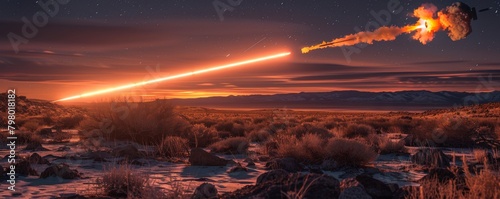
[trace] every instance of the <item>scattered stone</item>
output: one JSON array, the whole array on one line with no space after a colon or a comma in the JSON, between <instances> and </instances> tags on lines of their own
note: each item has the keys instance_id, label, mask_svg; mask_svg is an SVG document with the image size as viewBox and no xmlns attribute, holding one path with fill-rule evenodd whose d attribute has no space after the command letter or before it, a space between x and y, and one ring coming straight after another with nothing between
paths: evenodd
<instances>
[{"instance_id":1,"label":"scattered stone","mask_svg":"<svg viewBox=\"0 0 500 199\"><path fill-rule=\"evenodd\" d=\"M290 173L285 170L281 169L276 169L262 174L258 176L257 181L256 179L256 184L261 184L270 181L282 181L286 179L289 175Z\"/></svg>"},{"instance_id":2,"label":"scattered stone","mask_svg":"<svg viewBox=\"0 0 500 199\"><path fill-rule=\"evenodd\" d=\"M356 186L351 187L347 188L340 193L339 199L372 199L372 198L362 187Z\"/></svg>"},{"instance_id":3,"label":"scattered stone","mask_svg":"<svg viewBox=\"0 0 500 199\"><path fill-rule=\"evenodd\" d=\"M45 178L49 177L54 176L60 177L64 179L72 179L79 178L81 177L79 172L76 170L71 170L67 164L61 163L59 164L50 166L43 171L40 176L40 178Z\"/></svg>"},{"instance_id":4,"label":"scattered stone","mask_svg":"<svg viewBox=\"0 0 500 199\"><path fill-rule=\"evenodd\" d=\"M63 147L60 147L56 150L59 151L70 151L70 147L66 146L61 146Z\"/></svg>"},{"instance_id":5,"label":"scattered stone","mask_svg":"<svg viewBox=\"0 0 500 199\"><path fill-rule=\"evenodd\" d=\"M228 162L228 160L219 157L215 155L211 154L207 152L201 148L195 148L191 150L191 154L189 158L189 161L191 165L196 166L225 166Z\"/></svg>"},{"instance_id":6,"label":"scattered stone","mask_svg":"<svg viewBox=\"0 0 500 199\"><path fill-rule=\"evenodd\" d=\"M447 169L441 168L434 168L430 170L429 174L420 179L419 182L435 179L442 183L447 182L450 180L452 180L456 179L456 177L454 173Z\"/></svg>"},{"instance_id":7,"label":"scattered stone","mask_svg":"<svg viewBox=\"0 0 500 199\"><path fill-rule=\"evenodd\" d=\"M419 149L417 153L411 156L411 159L412 163L425 166L434 167L445 168L450 166L450 160L441 150L437 149Z\"/></svg>"},{"instance_id":8,"label":"scattered stone","mask_svg":"<svg viewBox=\"0 0 500 199\"><path fill-rule=\"evenodd\" d=\"M240 164L239 162L238 164L230 169L229 169L228 173L238 172L245 171L243 172L248 172L248 169Z\"/></svg>"},{"instance_id":9,"label":"scattered stone","mask_svg":"<svg viewBox=\"0 0 500 199\"><path fill-rule=\"evenodd\" d=\"M362 184L365 189L366 193L367 193L371 196L376 199L379 198L391 198L392 196L392 191L390 187L383 182L376 179L368 175L364 174L356 176L356 180L361 184Z\"/></svg>"},{"instance_id":10,"label":"scattered stone","mask_svg":"<svg viewBox=\"0 0 500 199\"><path fill-rule=\"evenodd\" d=\"M287 198L286 194L298 194L297 192L304 186L309 187L300 194L302 198L326 199L337 198L340 194L339 181L334 178L335 177L316 174L308 174L294 173L283 176L281 175L289 173L283 170L274 170L260 175L255 185L249 185L230 193L224 194L221 198L235 199L246 198ZM269 178L272 176L276 176L278 178Z\"/></svg>"},{"instance_id":11,"label":"scattered stone","mask_svg":"<svg viewBox=\"0 0 500 199\"><path fill-rule=\"evenodd\" d=\"M339 169L340 168L338 163L334 160L331 160L327 159L323 161L320 167L321 167L322 170L330 171L334 171Z\"/></svg>"},{"instance_id":12,"label":"scattered stone","mask_svg":"<svg viewBox=\"0 0 500 199\"><path fill-rule=\"evenodd\" d=\"M265 167L268 169L283 169L289 172L299 172L303 170L303 166L297 162L296 161L294 158L277 158L267 162Z\"/></svg>"},{"instance_id":13,"label":"scattered stone","mask_svg":"<svg viewBox=\"0 0 500 199\"><path fill-rule=\"evenodd\" d=\"M217 188L213 185L209 183L204 183L202 184L196 188L191 198L192 199L214 199L218 198L218 192Z\"/></svg>"},{"instance_id":14,"label":"scattered stone","mask_svg":"<svg viewBox=\"0 0 500 199\"><path fill-rule=\"evenodd\" d=\"M37 171L32 168L30 162L26 160L21 160L21 161L15 164L15 168L16 174L22 175L25 176L33 175L34 176L38 176L38 175Z\"/></svg>"},{"instance_id":15,"label":"scattered stone","mask_svg":"<svg viewBox=\"0 0 500 199\"><path fill-rule=\"evenodd\" d=\"M141 158L142 156L142 155L136 147L130 144L128 145L120 146L113 149L111 153L115 156L119 157L123 157L129 159L134 159Z\"/></svg>"},{"instance_id":16,"label":"scattered stone","mask_svg":"<svg viewBox=\"0 0 500 199\"><path fill-rule=\"evenodd\" d=\"M44 148L40 142L32 142L28 143L28 144L24 150L37 151L48 151L48 149Z\"/></svg>"},{"instance_id":17,"label":"scattered stone","mask_svg":"<svg viewBox=\"0 0 500 199\"><path fill-rule=\"evenodd\" d=\"M49 161L47 159L43 158L37 153L33 153L28 159L28 161L32 164L49 164Z\"/></svg>"}]
</instances>

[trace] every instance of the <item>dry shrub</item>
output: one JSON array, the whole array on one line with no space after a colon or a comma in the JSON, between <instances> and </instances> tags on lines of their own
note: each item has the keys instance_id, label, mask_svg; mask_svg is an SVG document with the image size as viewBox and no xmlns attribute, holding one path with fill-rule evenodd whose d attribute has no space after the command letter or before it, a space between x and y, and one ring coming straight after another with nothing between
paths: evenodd
<instances>
[{"instance_id":1,"label":"dry shrub","mask_svg":"<svg viewBox=\"0 0 500 199\"><path fill-rule=\"evenodd\" d=\"M483 149L473 149L473 153L476 160L481 163L485 163L487 161L488 155L488 151Z\"/></svg>"},{"instance_id":2,"label":"dry shrub","mask_svg":"<svg viewBox=\"0 0 500 199\"><path fill-rule=\"evenodd\" d=\"M339 138L333 138L329 140L328 139L328 143L324 149L326 153L325 158L328 159L332 159L336 161L341 165L352 166L360 166L365 165L373 161L377 158L378 154L374 150L370 148L370 146L359 141L349 139Z\"/></svg>"},{"instance_id":3,"label":"dry shrub","mask_svg":"<svg viewBox=\"0 0 500 199\"><path fill-rule=\"evenodd\" d=\"M166 198L166 196L161 190L154 187L152 180L150 180L148 176L143 175L133 172L131 168L126 163L117 167L113 167L106 172L101 178L97 178L96 182L98 187L102 190L105 195L113 197L126 198Z\"/></svg>"},{"instance_id":4,"label":"dry shrub","mask_svg":"<svg viewBox=\"0 0 500 199\"><path fill-rule=\"evenodd\" d=\"M427 180L421 182L419 187L411 187L409 190L409 195L405 198L413 199L430 198L445 199L449 198L458 199L468 199L491 198L500 198L500 175L490 170L486 169L477 174L471 174L466 166L464 167L465 175L465 184L461 183L457 180L452 180L441 183L439 179L436 178Z\"/></svg>"},{"instance_id":5,"label":"dry shrub","mask_svg":"<svg viewBox=\"0 0 500 199\"><path fill-rule=\"evenodd\" d=\"M168 136L164 138L163 137L162 143L157 146L157 150L159 154L163 157L170 158L178 158L187 157L189 150L188 140L177 136Z\"/></svg>"},{"instance_id":6,"label":"dry shrub","mask_svg":"<svg viewBox=\"0 0 500 199\"><path fill-rule=\"evenodd\" d=\"M84 120L85 117L82 115L78 114L76 115L75 115L59 118L57 122L56 121L56 126L60 127L61 128L69 129L77 127L80 123L80 122Z\"/></svg>"},{"instance_id":7,"label":"dry shrub","mask_svg":"<svg viewBox=\"0 0 500 199\"><path fill-rule=\"evenodd\" d=\"M17 136L16 144L21 144L38 143L42 143L42 138L37 134L30 132L26 132L20 131L22 132L16 132L16 138Z\"/></svg>"},{"instance_id":8,"label":"dry shrub","mask_svg":"<svg viewBox=\"0 0 500 199\"><path fill-rule=\"evenodd\" d=\"M277 152L279 157L288 157L293 158L299 162L308 163L321 163L325 158L325 153L324 146L326 145L326 141L319 136L315 134L307 134L300 138L300 139L295 136L291 135L279 135L276 139L278 146Z\"/></svg>"},{"instance_id":9,"label":"dry shrub","mask_svg":"<svg viewBox=\"0 0 500 199\"><path fill-rule=\"evenodd\" d=\"M206 127L205 125L201 124L194 124L188 138L189 142L189 145L196 148L199 147L206 147L220 140L219 139L219 138L217 130L213 127Z\"/></svg>"},{"instance_id":10,"label":"dry shrub","mask_svg":"<svg viewBox=\"0 0 500 199\"><path fill-rule=\"evenodd\" d=\"M237 154L246 153L247 150L249 146L249 142L247 138L243 137L232 137L217 142L213 144L208 147L211 151L212 152L220 153L224 153Z\"/></svg>"},{"instance_id":11,"label":"dry shrub","mask_svg":"<svg viewBox=\"0 0 500 199\"><path fill-rule=\"evenodd\" d=\"M26 122L25 122L22 127L24 129L30 132L34 132L38 129L40 125L38 121L34 120L30 120Z\"/></svg>"},{"instance_id":12,"label":"dry shrub","mask_svg":"<svg viewBox=\"0 0 500 199\"><path fill-rule=\"evenodd\" d=\"M350 124L345 130L343 133L343 137L348 138L362 137L366 137L371 134L374 134L375 132L374 128L368 125L364 124Z\"/></svg>"},{"instance_id":13,"label":"dry shrub","mask_svg":"<svg viewBox=\"0 0 500 199\"><path fill-rule=\"evenodd\" d=\"M260 130L255 129L246 134L246 136L250 141L255 142L264 142L268 140L271 136L271 135L268 131L264 129L260 129Z\"/></svg>"},{"instance_id":14,"label":"dry shrub","mask_svg":"<svg viewBox=\"0 0 500 199\"><path fill-rule=\"evenodd\" d=\"M471 121L466 118L452 118L446 120L439 125L439 129L443 131L446 136L446 140L442 144L443 146L454 147L469 147L474 145L474 141L473 141L472 137L475 132L475 124Z\"/></svg>"},{"instance_id":15,"label":"dry shrub","mask_svg":"<svg viewBox=\"0 0 500 199\"><path fill-rule=\"evenodd\" d=\"M59 129L54 133L52 133L49 137L55 142L63 142L70 139L72 136L72 135L66 132L64 132Z\"/></svg>"},{"instance_id":16,"label":"dry shrub","mask_svg":"<svg viewBox=\"0 0 500 199\"><path fill-rule=\"evenodd\" d=\"M192 126L182 117L175 112L174 107L167 102L163 101L144 102L136 103L125 100L121 102L112 102L108 104L101 104L103 107L96 107L98 110L93 117L97 121L103 124L99 130L103 132L104 137L109 139L128 140L146 144L159 144L164 136L181 136L181 137L189 135Z\"/></svg>"},{"instance_id":17,"label":"dry shrub","mask_svg":"<svg viewBox=\"0 0 500 199\"><path fill-rule=\"evenodd\" d=\"M385 136L380 136L380 138L378 141L378 149L380 150L380 154L399 153L404 153L405 151L405 146L403 141L401 140L397 141L393 141L393 140Z\"/></svg>"}]
</instances>

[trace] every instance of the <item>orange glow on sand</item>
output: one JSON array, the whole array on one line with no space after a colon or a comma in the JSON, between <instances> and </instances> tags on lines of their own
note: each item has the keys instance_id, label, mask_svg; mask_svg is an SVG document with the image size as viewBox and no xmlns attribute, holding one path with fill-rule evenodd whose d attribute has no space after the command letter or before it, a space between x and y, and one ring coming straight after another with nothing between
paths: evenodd
<instances>
[{"instance_id":1,"label":"orange glow on sand","mask_svg":"<svg viewBox=\"0 0 500 199\"><path fill-rule=\"evenodd\" d=\"M291 54L290 52L286 52L263 57L242 61L225 65L217 66L191 72L160 78L126 85L100 90L79 95L69 97L53 101L54 102L66 101L76 99L93 96L112 92L145 85L159 82L164 81L180 78L193 75L205 73L218 70L239 66L254 63L260 62L287 56Z\"/></svg>"}]
</instances>

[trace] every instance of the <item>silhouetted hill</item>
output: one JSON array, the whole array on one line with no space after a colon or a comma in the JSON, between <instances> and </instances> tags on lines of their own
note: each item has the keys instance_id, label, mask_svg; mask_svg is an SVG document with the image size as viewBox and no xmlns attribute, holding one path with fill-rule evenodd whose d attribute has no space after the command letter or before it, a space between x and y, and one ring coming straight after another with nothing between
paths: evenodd
<instances>
[{"instance_id":1,"label":"silhouetted hill","mask_svg":"<svg viewBox=\"0 0 500 199\"><path fill-rule=\"evenodd\" d=\"M170 99L169 101L176 105L187 106L195 106L221 108L278 108L282 107L293 108L345 109L364 110L366 109L381 110L401 109L408 110L420 110L442 108L458 107L491 102L500 102L500 91L477 93L443 91L439 92L421 91L376 92L346 91L334 91L332 92L305 92L289 94L262 95L216 97L189 99Z\"/></svg>"}]
</instances>

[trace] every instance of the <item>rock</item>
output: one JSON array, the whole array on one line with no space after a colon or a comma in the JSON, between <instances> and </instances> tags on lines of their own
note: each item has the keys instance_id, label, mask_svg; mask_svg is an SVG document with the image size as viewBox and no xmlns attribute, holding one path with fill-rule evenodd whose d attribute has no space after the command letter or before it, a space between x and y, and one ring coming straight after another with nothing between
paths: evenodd
<instances>
[{"instance_id":1,"label":"rock","mask_svg":"<svg viewBox=\"0 0 500 199\"><path fill-rule=\"evenodd\" d=\"M115 156L119 157L123 157L129 159L135 159L140 158L143 156L135 146L129 144L129 145L120 146L113 149L111 153Z\"/></svg>"},{"instance_id":2,"label":"rock","mask_svg":"<svg viewBox=\"0 0 500 199\"><path fill-rule=\"evenodd\" d=\"M218 198L218 192L217 188L213 185L209 183L204 183L202 184L196 188L191 198L192 199L214 199Z\"/></svg>"},{"instance_id":3,"label":"rock","mask_svg":"<svg viewBox=\"0 0 500 199\"><path fill-rule=\"evenodd\" d=\"M33 153L28 159L28 161L32 164L49 164L49 161L47 159L43 158L37 153Z\"/></svg>"},{"instance_id":4,"label":"rock","mask_svg":"<svg viewBox=\"0 0 500 199\"><path fill-rule=\"evenodd\" d=\"M323 161L320 167L321 167L322 170L330 171L334 171L339 169L339 165L336 161L328 159L327 159Z\"/></svg>"},{"instance_id":5,"label":"rock","mask_svg":"<svg viewBox=\"0 0 500 199\"><path fill-rule=\"evenodd\" d=\"M219 157L215 155L211 154L207 152L201 148L195 148L191 150L191 154L189 158L189 161L191 165L196 166L225 166L228 162L228 160Z\"/></svg>"},{"instance_id":6,"label":"rock","mask_svg":"<svg viewBox=\"0 0 500 199\"><path fill-rule=\"evenodd\" d=\"M340 193L339 199L372 199L372 197L361 187L357 186L353 186L346 189Z\"/></svg>"},{"instance_id":7,"label":"rock","mask_svg":"<svg viewBox=\"0 0 500 199\"><path fill-rule=\"evenodd\" d=\"M303 170L303 166L297 162L296 161L295 159L291 158L277 158L267 162L265 167L268 169L283 169L289 172L299 172Z\"/></svg>"},{"instance_id":8,"label":"rock","mask_svg":"<svg viewBox=\"0 0 500 199\"><path fill-rule=\"evenodd\" d=\"M256 179L256 184L261 184L270 181L282 181L288 177L290 173L282 169L276 169L278 170L273 170L262 174L258 176L257 181Z\"/></svg>"},{"instance_id":9,"label":"rock","mask_svg":"<svg viewBox=\"0 0 500 199\"><path fill-rule=\"evenodd\" d=\"M26 146L25 150L36 151L48 151L48 149L44 148L40 142L38 142L34 141L36 142L31 142Z\"/></svg>"},{"instance_id":10,"label":"rock","mask_svg":"<svg viewBox=\"0 0 500 199\"><path fill-rule=\"evenodd\" d=\"M450 166L450 160L441 150L437 149L419 149L415 154L411 156L411 159L412 163L425 166L434 167L445 168Z\"/></svg>"},{"instance_id":11,"label":"rock","mask_svg":"<svg viewBox=\"0 0 500 199\"><path fill-rule=\"evenodd\" d=\"M361 184L362 184L365 189L366 193L367 193L375 199L382 198L391 198L392 196L392 191L390 187L383 182L380 181L368 175L362 174L363 175L356 176L356 181L357 181Z\"/></svg>"},{"instance_id":12,"label":"rock","mask_svg":"<svg viewBox=\"0 0 500 199\"><path fill-rule=\"evenodd\" d=\"M59 151L69 151L70 149L71 148L67 146L64 146L60 147L56 150Z\"/></svg>"},{"instance_id":13,"label":"rock","mask_svg":"<svg viewBox=\"0 0 500 199\"><path fill-rule=\"evenodd\" d=\"M300 195L303 198L325 199L336 198L340 195L339 181L333 177L324 175L314 174L309 174L293 173L286 176L273 179L267 178L269 180L263 180L262 174L258 179L259 182L254 185L249 185L230 193L225 194L220 198L229 198L233 199L267 198L271 199L278 198L287 198L287 194L296 196ZM281 170L269 171L274 172L279 171L280 175L284 174L287 171ZM308 188L300 192L302 186L307 186ZM276 175L268 175L272 177Z\"/></svg>"},{"instance_id":14,"label":"rock","mask_svg":"<svg viewBox=\"0 0 500 199\"><path fill-rule=\"evenodd\" d=\"M248 169L240 164L239 162L238 164L230 169L229 169L228 173L239 172L241 171L248 172Z\"/></svg>"},{"instance_id":15,"label":"rock","mask_svg":"<svg viewBox=\"0 0 500 199\"><path fill-rule=\"evenodd\" d=\"M34 176L38 176L38 175L37 171L32 168L30 162L26 160L21 160L21 161L15 164L15 168L16 174L22 175L25 176L33 175Z\"/></svg>"},{"instance_id":16,"label":"rock","mask_svg":"<svg viewBox=\"0 0 500 199\"><path fill-rule=\"evenodd\" d=\"M456 179L456 177L454 173L447 169L441 168L434 168L429 171L429 174L420 179L419 182L435 179L442 183L447 182L450 180L452 180Z\"/></svg>"},{"instance_id":17,"label":"rock","mask_svg":"<svg viewBox=\"0 0 500 199\"><path fill-rule=\"evenodd\" d=\"M77 170L71 170L67 164L61 163L59 164L50 166L43 171L40 176L40 178L45 178L49 177L54 176L60 177L64 179L72 179L79 178L80 176L80 172L79 174Z\"/></svg>"}]
</instances>

